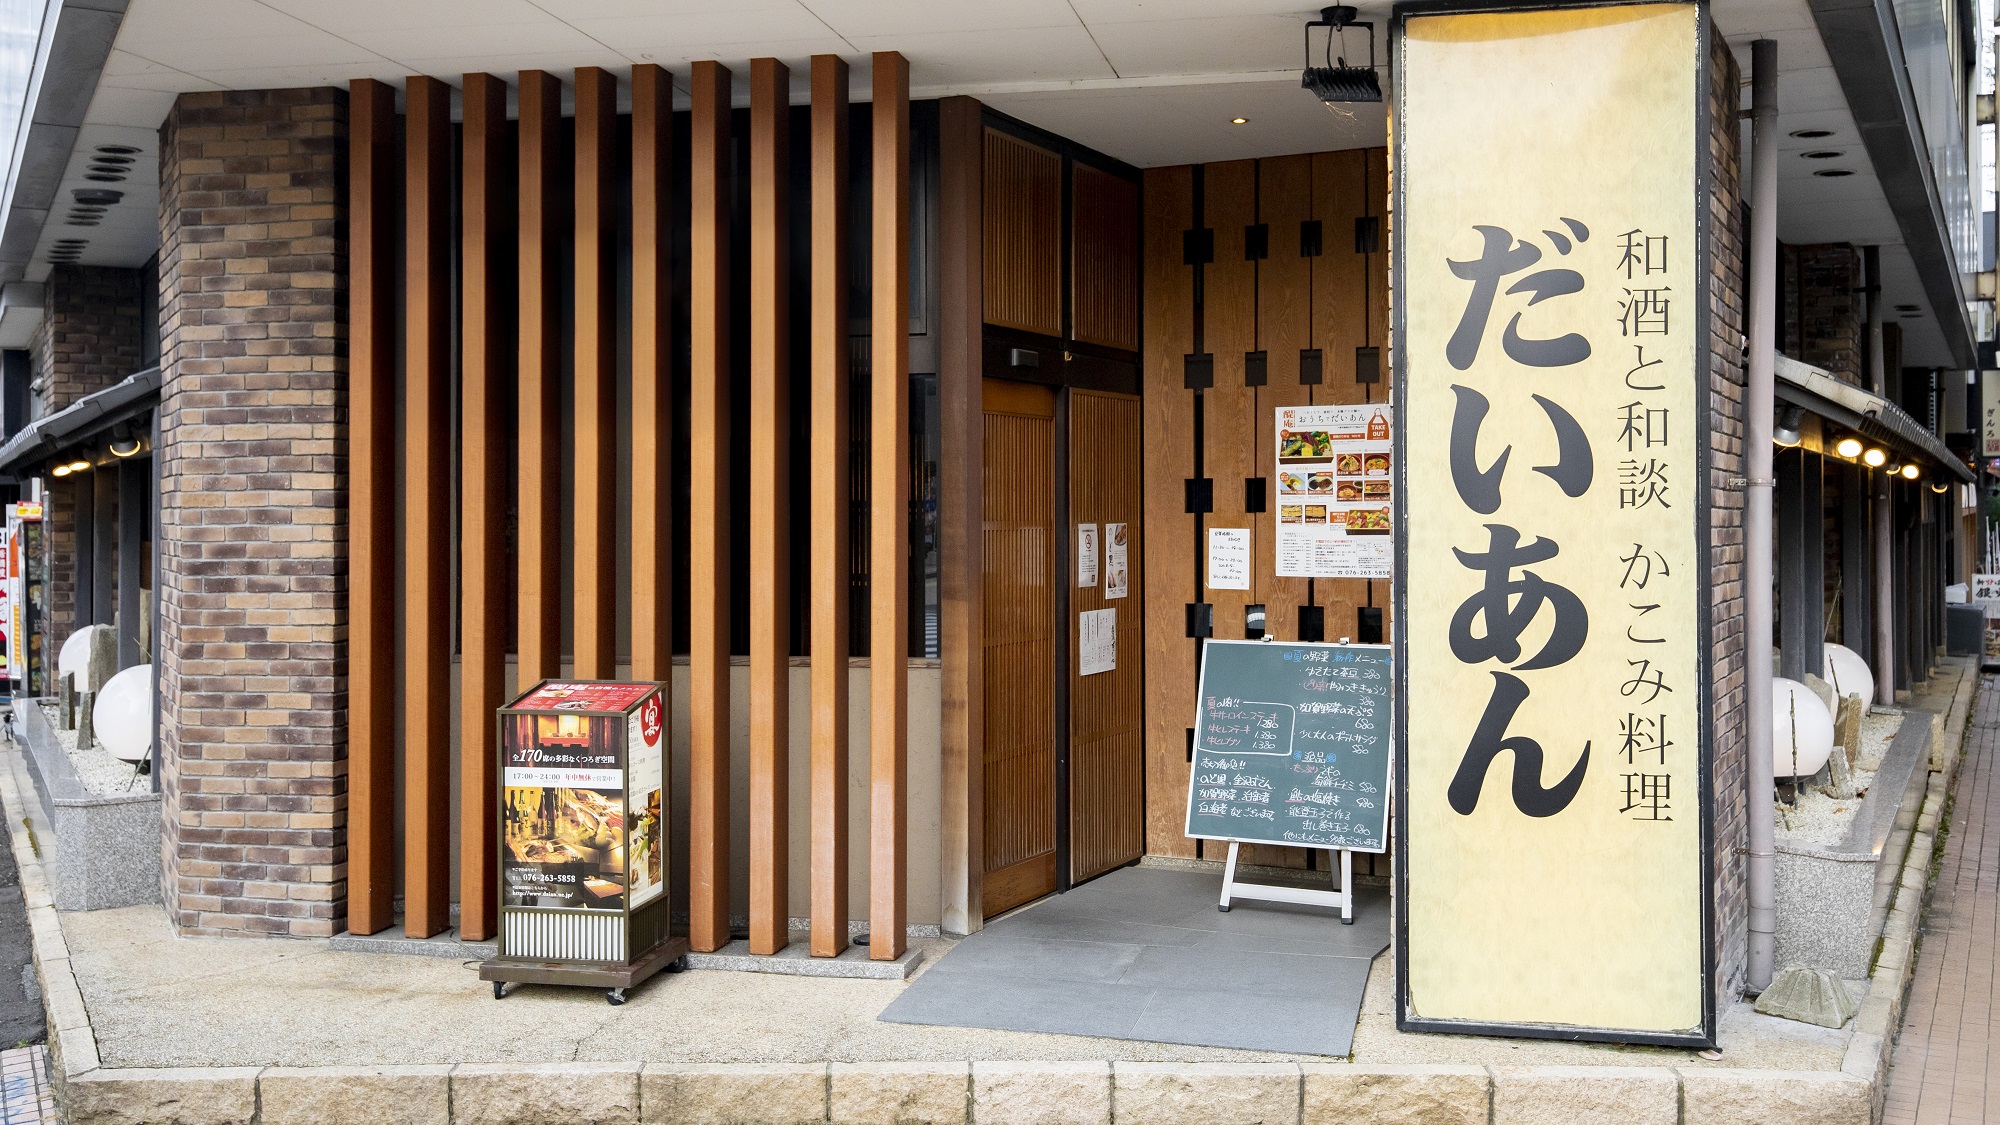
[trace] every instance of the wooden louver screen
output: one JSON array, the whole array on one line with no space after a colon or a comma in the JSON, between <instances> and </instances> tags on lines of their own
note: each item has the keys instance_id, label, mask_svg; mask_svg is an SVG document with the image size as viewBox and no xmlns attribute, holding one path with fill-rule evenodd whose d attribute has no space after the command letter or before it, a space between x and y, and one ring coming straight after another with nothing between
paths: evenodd
<instances>
[{"instance_id":1,"label":"wooden louver screen","mask_svg":"<svg viewBox=\"0 0 2000 1125\"><path fill-rule=\"evenodd\" d=\"M989 129L985 134L984 310L989 324L1053 336L1061 335L1061 159L1054 153Z\"/></svg>"},{"instance_id":2,"label":"wooden louver screen","mask_svg":"<svg viewBox=\"0 0 2000 1125\"><path fill-rule=\"evenodd\" d=\"M1077 341L1132 351L1139 349L1139 201L1137 184L1081 163L1072 166L1072 304L1073 336Z\"/></svg>"}]
</instances>

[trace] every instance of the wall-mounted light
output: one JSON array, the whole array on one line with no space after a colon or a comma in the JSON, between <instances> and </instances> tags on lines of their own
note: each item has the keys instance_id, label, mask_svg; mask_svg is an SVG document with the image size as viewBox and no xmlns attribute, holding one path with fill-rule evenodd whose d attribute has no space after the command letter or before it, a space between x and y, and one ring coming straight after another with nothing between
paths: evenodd
<instances>
[{"instance_id":1,"label":"wall-mounted light","mask_svg":"<svg viewBox=\"0 0 2000 1125\"><path fill-rule=\"evenodd\" d=\"M1950 487L1949 483L1933 481L1930 487L1932 492L1938 494L1946 493Z\"/></svg>"},{"instance_id":2,"label":"wall-mounted light","mask_svg":"<svg viewBox=\"0 0 2000 1125\"><path fill-rule=\"evenodd\" d=\"M73 471L68 464L62 464L54 467L51 471L52 475L58 478L65 477Z\"/></svg>"},{"instance_id":3,"label":"wall-mounted light","mask_svg":"<svg viewBox=\"0 0 2000 1125\"><path fill-rule=\"evenodd\" d=\"M1863 463L1872 468L1878 468L1884 466L1887 460L1887 452L1879 447L1870 447L1862 456Z\"/></svg>"},{"instance_id":4,"label":"wall-mounted light","mask_svg":"<svg viewBox=\"0 0 2000 1125\"><path fill-rule=\"evenodd\" d=\"M1778 408L1775 415L1773 427L1773 439L1776 444L1785 447L1793 447L1799 445L1802 439L1800 430L1805 412L1803 407L1793 404L1787 404Z\"/></svg>"},{"instance_id":5,"label":"wall-mounted light","mask_svg":"<svg viewBox=\"0 0 2000 1125\"><path fill-rule=\"evenodd\" d=\"M1921 472L1920 468L1914 463L1906 463L1900 467L1900 474L1904 479L1913 481L1919 479Z\"/></svg>"},{"instance_id":6,"label":"wall-mounted light","mask_svg":"<svg viewBox=\"0 0 2000 1125\"><path fill-rule=\"evenodd\" d=\"M109 452L115 457L122 458L127 458L137 455L143 448L143 441L135 436L125 438L114 438L108 445Z\"/></svg>"},{"instance_id":7,"label":"wall-mounted light","mask_svg":"<svg viewBox=\"0 0 2000 1125\"><path fill-rule=\"evenodd\" d=\"M1838 455L1851 461L1861 455L1864 447L1860 440L1851 435L1840 440L1835 447Z\"/></svg>"}]
</instances>

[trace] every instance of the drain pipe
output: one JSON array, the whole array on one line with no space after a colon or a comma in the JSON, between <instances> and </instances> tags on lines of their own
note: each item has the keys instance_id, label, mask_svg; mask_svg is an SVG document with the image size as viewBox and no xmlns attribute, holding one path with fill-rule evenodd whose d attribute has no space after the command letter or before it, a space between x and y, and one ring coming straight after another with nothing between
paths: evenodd
<instances>
[{"instance_id":1,"label":"drain pipe","mask_svg":"<svg viewBox=\"0 0 2000 1125\"><path fill-rule=\"evenodd\" d=\"M1895 702L1895 668L1894 589L1892 563L1891 479L1887 473L1869 475L1873 584L1874 661L1876 686L1875 699L1891 705ZM1864 247L1864 283L1868 290L1869 365L1868 376L1872 392L1886 397L1889 390L1883 334L1883 308L1878 247Z\"/></svg>"},{"instance_id":2,"label":"drain pipe","mask_svg":"<svg viewBox=\"0 0 2000 1125\"><path fill-rule=\"evenodd\" d=\"M1747 793L1749 930L1747 988L1758 994L1771 984L1775 961L1772 641L1773 525L1773 440L1776 268L1776 108L1777 41L1761 38L1752 43L1752 123L1750 268L1744 529L1745 643L1748 744Z\"/></svg>"}]
</instances>

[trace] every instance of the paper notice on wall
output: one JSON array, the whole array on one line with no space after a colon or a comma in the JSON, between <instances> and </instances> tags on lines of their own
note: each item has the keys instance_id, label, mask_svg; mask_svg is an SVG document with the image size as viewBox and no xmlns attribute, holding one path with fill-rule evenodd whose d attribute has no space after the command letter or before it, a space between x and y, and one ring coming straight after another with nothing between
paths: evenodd
<instances>
[{"instance_id":1,"label":"paper notice on wall","mask_svg":"<svg viewBox=\"0 0 2000 1125\"><path fill-rule=\"evenodd\" d=\"M1104 527L1104 583L1104 596L1107 600L1126 598L1129 590L1129 536L1128 525L1124 523L1106 523Z\"/></svg>"},{"instance_id":2,"label":"paper notice on wall","mask_svg":"<svg viewBox=\"0 0 2000 1125\"><path fill-rule=\"evenodd\" d=\"M1077 584L1079 588L1095 587L1098 583L1099 561L1098 538L1098 525L1094 523L1078 523L1077 528Z\"/></svg>"},{"instance_id":3,"label":"paper notice on wall","mask_svg":"<svg viewBox=\"0 0 2000 1125\"><path fill-rule=\"evenodd\" d=\"M1079 675L1086 676L1115 670L1117 643L1116 608L1081 612L1079 616Z\"/></svg>"},{"instance_id":4,"label":"paper notice on wall","mask_svg":"<svg viewBox=\"0 0 2000 1125\"><path fill-rule=\"evenodd\" d=\"M1211 589L1250 590L1250 530L1241 528L1209 528L1208 533L1207 574L1206 586Z\"/></svg>"},{"instance_id":5,"label":"paper notice on wall","mask_svg":"<svg viewBox=\"0 0 2000 1125\"><path fill-rule=\"evenodd\" d=\"M1349 406L1283 407L1276 409L1276 475L1278 491L1275 555L1277 576L1317 578L1390 578L1393 557L1391 408L1386 405Z\"/></svg>"}]
</instances>

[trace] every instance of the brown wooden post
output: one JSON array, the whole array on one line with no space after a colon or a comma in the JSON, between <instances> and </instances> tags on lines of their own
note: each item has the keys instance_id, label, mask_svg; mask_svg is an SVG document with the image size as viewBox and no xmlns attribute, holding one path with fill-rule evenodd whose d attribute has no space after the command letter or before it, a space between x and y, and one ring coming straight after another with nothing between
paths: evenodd
<instances>
[{"instance_id":1,"label":"brown wooden post","mask_svg":"<svg viewBox=\"0 0 2000 1125\"><path fill-rule=\"evenodd\" d=\"M984 726L982 548L983 490L983 143L982 106L972 98L952 97L940 103L940 420L942 456L940 467L940 588L942 864L943 928L952 933L973 933L982 925Z\"/></svg>"},{"instance_id":2,"label":"brown wooden post","mask_svg":"<svg viewBox=\"0 0 2000 1125\"><path fill-rule=\"evenodd\" d=\"M464 75L461 234L462 378L460 412L460 560L459 867L460 937L481 941L495 936L496 882L494 714L504 700L504 657L506 645L506 468L510 453L506 427L512 294L501 292L511 224L504 212L508 195L506 83L494 75L476 73Z\"/></svg>"},{"instance_id":3,"label":"brown wooden post","mask_svg":"<svg viewBox=\"0 0 2000 1125\"><path fill-rule=\"evenodd\" d=\"M349 117L350 420L349 425L350 521L349 565L348 882L347 927L354 934L373 934L392 925L395 883L394 792L394 575L396 534L394 524L395 307L398 168L394 87L364 78L351 83Z\"/></svg>"},{"instance_id":4,"label":"brown wooden post","mask_svg":"<svg viewBox=\"0 0 2000 1125\"><path fill-rule=\"evenodd\" d=\"M749 674L749 943L752 954L772 955L788 944L790 556L787 512L789 505L789 232L788 180L790 76L788 68L774 58L751 60L750 173L750 403Z\"/></svg>"},{"instance_id":5,"label":"brown wooden post","mask_svg":"<svg viewBox=\"0 0 2000 1125\"><path fill-rule=\"evenodd\" d=\"M873 101L870 538L871 564L870 689L870 957L891 961L901 956L907 945L907 582L909 541L908 384L909 110L908 63L897 51L873 54Z\"/></svg>"},{"instance_id":6,"label":"brown wooden post","mask_svg":"<svg viewBox=\"0 0 2000 1125\"><path fill-rule=\"evenodd\" d=\"M524 690L539 680L560 675L560 464L560 327L556 284L562 197L560 81L546 72L531 70L519 74L518 278L517 471L517 688Z\"/></svg>"},{"instance_id":7,"label":"brown wooden post","mask_svg":"<svg viewBox=\"0 0 2000 1125\"><path fill-rule=\"evenodd\" d=\"M701 953L719 949L730 940L730 560L729 373L730 145L731 73L717 62L699 60L691 67L691 179L690 612L690 948Z\"/></svg>"},{"instance_id":8,"label":"brown wooden post","mask_svg":"<svg viewBox=\"0 0 2000 1125\"><path fill-rule=\"evenodd\" d=\"M406 80L405 248L404 513L403 731L404 743L404 929L409 937L427 937L448 929L450 840L449 674L451 655L450 523L451 301L451 89L439 79L417 75Z\"/></svg>"},{"instance_id":9,"label":"brown wooden post","mask_svg":"<svg viewBox=\"0 0 2000 1125\"><path fill-rule=\"evenodd\" d=\"M616 358L617 156L617 83L607 70L585 66L575 71L575 320L574 519L575 675L581 679L609 679L615 677L616 594L617 388Z\"/></svg>"},{"instance_id":10,"label":"brown wooden post","mask_svg":"<svg viewBox=\"0 0 2000 1125\"><path fill-rule=\"evenodd\" d=\"M811 952L816 956L835 957L848 945L848 754L850 634L849 623L849 338L848 284L849 67L838 55L812 57L811 398L811 792Z\"/></svg>"},{"instance_id":11,"label":"brown wooden post","mask_svg":"<svg viewBox=\"0 0 2000 1125\"><path fill-rule=\"evenodd\" d=\"M671 286L668 240L671 227L672 74L657 65L639 64L632 71L633 110L632 519L632 676L664 684L666 713L671 716L672 513L674 432L669 301Z\"/></svg>"}]
</instances>

